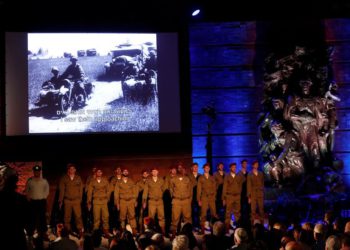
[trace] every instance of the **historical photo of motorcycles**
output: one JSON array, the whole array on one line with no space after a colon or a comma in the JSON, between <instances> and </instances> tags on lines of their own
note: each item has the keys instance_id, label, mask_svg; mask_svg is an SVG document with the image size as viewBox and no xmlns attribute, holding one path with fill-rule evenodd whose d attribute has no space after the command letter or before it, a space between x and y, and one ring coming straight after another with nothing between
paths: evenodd
<instances>
[{"instance_id":1,"label":"historical photo of motorcycles","mask_svg":"<svg viewBox=\"0 0 350 250\"><path fill-rule=\"evenodd\" d=\"M43 133L130 132L159 131L158 73L157 60L157 34L115 33L28 33L28 94L29 132L34 134Z\"/></svg>"}]
</instances>

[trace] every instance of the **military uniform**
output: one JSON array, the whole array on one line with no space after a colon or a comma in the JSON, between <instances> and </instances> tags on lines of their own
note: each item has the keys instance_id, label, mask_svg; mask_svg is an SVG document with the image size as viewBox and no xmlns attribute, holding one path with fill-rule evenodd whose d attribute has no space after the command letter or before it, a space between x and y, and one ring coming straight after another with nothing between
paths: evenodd
<instances>
[{"instance_id":1,"label":"military uniform","mask_svg":"<svg viewBox=\"0 0 350 250\"><path fill-rule=\"evenodd\" d=\"M96 177L93 181L92 179L88 187L87 198L87 203L91 205L93 200L93 216L94 220L93 227L94 230L99 229L101 218L102 220L102 226L104 230L109 230L109 214L107 205L110 194L109 181L108 183L107 179L102 177L99 181Z\"/></svg>"},{"instance_id":2,"label":"military uniform","mask_svg":"<svg viewBox=\"0 0 350 250\"><path fill-rule=\"evenodd\" d=\"M171 204L172 200L170 192L170 185L171 179L175 178L177 176L175 175L173 176L169 174L164 177L164 186L165 190L163 196L164 209L165 219L165 223L166 233L168 233L171 224L172 218L172 206Z\"/></svg>"},{"instance_id":3,"label":"military uniform","mask_svg":"<svg viewBox=\"0 0 350 250\"><path fill-rule=\"evenodd\" d=\"M135 206L138 193L138 189L134 182L129 178L126 179L126 180L122 178L121 181L117 182L115 186L114 195L115 203L119 208L119 215L122 228L126 229L125 228L125 221L127 218L130 225L134 230L136 229L135 210Z\"/></svg>"},{"instance_id":4,"label":"military uniform","mask_svg":"<svg viewBox=\"0 0 350 250\"><path fill-rule=\"evenodd\" d=\"M257 175L256 175L252 172L249 173L247 179L247 193L249 199L250 197L251 205L251 218L252 222L255 219L260 219L260 220L264 219L264 176L262 172L258 171ZM258 213L255 212L258 210Z\"/></svg>"},{"instance_id":5,"label":"military uniform","mask_svg":"<svg viewBox=\"0 0 350 250\"><path fill-rule=\"evenodd\" d=\"M211 216L216 218L218 217L216 211L215 200L216 196L217 184L214 177L210 175L206 176L207 175L201 175L198 181L197 190L197 196L196 198L198 202L202 202L201 203L200 223L203 229L206 218L208 207L210 210Z\"/></svg>"},{"instance_id":6,"label":"military uniform","mask_svg":"<svg viewBox=\"0 0 350 250\"><path fill-rule=\"evenodd\" d=\"M226 226L230 226L231 216L232 211L235 218L235 221L239 221L241 216L240 212L241 208L241 201L242 183L244 182L244 178L242 175L236 174L235 173L234 178L231 173L230 173L225 176L224 180L222 196L222 200L225 201L226 205L225 222Z\"/></svg>"},{"instance_id":7,"label":"military uniform","mask_svg":"<svg viewBox=\"0 0 350 250\"><path fill-rule=\"evenodd\" d=\"M140 231L143 227L143 218L145 213L145 209L143 209L142 202L142 198L147 179L145 178L143 178L136 183L138 190L137 204L136 211L136 218L138 228Z\"/></svg>"},{"instance_id":8,"label":"military uniform","mask_svg":"<svg viewBox=\"0 0 350 250\"><path fill-rule=\"evenodd\" d=\"M181 214L183 215L184 223L192 223L191 214L191 204L193 188L193 184L188 176L180 176L173 177L170 181L170 192L172 199L172 223L171 227L173 232L176 231L178 224L180 220Z\"/></svg>"},{"instance_id":9,"label":"military uniform","mask_svg":"<svg viewBox=\"0 0 350 250\"><path fill-rule=\"evenodd\" d=\"M145 187L143 193L143 200L145 203L148 199L148 216L155 219L156 213L158 218L159 224L159 225L164 233L165 231L165 222L164 211L163 194L166 186L165 185L165 181L161 178L157 177L157 179L155 179L151 177L152 178L147 179Z\"/></svg>"},{"instance_id":10,"label":"military uniform","mask_svg":"<svg viewBox=\"0 0 350 250\"><path fill-rule=\"evenodd\" d=\"M219 171L216 171L213 176L216 182L217 187L216 198L216 210L222 220L224 219L224 210L222 204L222 194L224 179L225 175L224 171L221 175Z\"/></svg>"},{"instance_id":11,"label":"military uniform","mask_svg":"<svg viewBox=\"0 0 350 250\"><path fill-rule=\"evenodd\" d=\"M83 188L84 188L82 180L80 176L77 175L76 174L72 180L69 175L64 175L61 179L59 185L59 203L63 202L64 206L64 223L67 230L71 229L70 223L71 221L72 212L74 213L77 229L81 231L83 229L83 225L81 213L81 204L83 193Z\"/></svg>"},{"instance_id":12,"label":"military uniform","mask_svg":"<svg viewBox=\"0 0 350 250\"><path fill-rule=\"evenodd\" d=\"M115 177L117 176L114 176L110 177L109 185L110 189L110 194L108 206L109 208L109 225L113 228L119 228L120 224L119 221L119 212L116 208L114 202L114 192L116 183L120 181L121 180L121 176Z\"/></svg>"},{"instance_id":13,"label":"military uniform","mask_svg":"<svg viewBox=\"0 0 350 250\"><path fill-rule=\"evenodd\" d=\"M192 211L192 224L194 227L198 227L199 225L199 206L197 200L197 187L198 181L201 175L197 173L196 177L192 172L188 175L191 181L193 186L192 199L192 205L191 203Z\"/></svg>"},{"instance_id":14,"label":"military uniform","mask_svg":"<svg viewBox=\"0 0 350 250\"><path fill-rule=\"evenodd\" d=\"M243 172L241 169L238 174L243 176L244 178L244 180L242 184L241 201L241 219L245 226L248 222L249 223L250 205L248 202L247 191L247 182L248 172Z\"/></svg>"}]
</instances>

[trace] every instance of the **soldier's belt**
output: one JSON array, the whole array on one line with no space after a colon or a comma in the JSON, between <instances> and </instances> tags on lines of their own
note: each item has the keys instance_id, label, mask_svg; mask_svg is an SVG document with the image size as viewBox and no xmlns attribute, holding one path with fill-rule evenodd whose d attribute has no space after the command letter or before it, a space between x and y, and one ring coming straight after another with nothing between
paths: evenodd
<instances>
[{"instance_id":1,"label":"soldier's belt","mask_svg":"<svg viewBox=\"0 0 350 250\"><path fill-rule=\"evenodd\" d=\"M215 198L215 194L204 194L203 197L210 198Z\"/></svg>"},{"instance_id":2,"label":"soldier's belt","mask_svg":"<svg viewBox=\"0 0 350 250\"><path fill-rule=\"evenodd\" d=\"M135 200L135 198L127 198L129 199L124 198L120 198L121 200L128 201Z\"/></svg>"},{"instance_id":3,"label":"soldier's belt","mask_svg":"<svg viewBox=\"0 0 350 250\"><path fill-rule=\"evenodd\" d=\"M64 200L71 201L78 201L81 199L79 198L69 198L65 197Z\"/></svg>"},{"instance_id":4,"label":"soldier's belt","mask_svg":"<svg viewBox=\"0 0 350 250\"><path fill-rule=\"evenodd\" d=\"M161 198L151 198L148 200L153 201L158 201L163 199Z\"/></svg>"},{"instance_id":5,"label":"soldier's belt","mask_svg":"<svg viewBox=\"0 0 350 250\"><path fill-rule=\"evenodd\" d=\"M184 197L186 198L178 197L174 197L174 199L180 200L184 200L192 198L190 197Z\"/></svg>"},{"instance_id":6,"label":"soldier's belt","mask_svg":"<svg viewBox=\"0 0 350 250\"><path fill-rule=\"evenodd\" d=\"M107 200L107 197L94 197L95 200Z\"/></svg>"}]
</instances>

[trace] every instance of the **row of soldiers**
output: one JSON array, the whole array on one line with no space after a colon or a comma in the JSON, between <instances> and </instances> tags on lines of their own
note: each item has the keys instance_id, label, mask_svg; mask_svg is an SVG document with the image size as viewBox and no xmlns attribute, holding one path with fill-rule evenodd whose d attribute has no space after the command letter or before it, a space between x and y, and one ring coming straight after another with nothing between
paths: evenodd
<instances>
[{"instance_id":1,"label":"row of soldiers","mask_svg":"<svg viewBox=\"0 0 350 250\"><path fill-rule=\"evenodd\" d=\"M174 235L182 217L183 222L195 223L200 209L200 228L204 232L204 224L208 217L208 210L212 219L220 219L217 212L220 207L226 207L224 220L227 228L229 229L233 214L235 222L239 222L241 217L241 194L246 191L246 196L251 208L251 219L263 219L263 201L264 179L262 172L258 171L258 161L252 162L252 171L248 174L247 167L247 160L242 160L241 165L241 170L236 173L236 163L230 163L230 173L224 173L224 164L220 162L214 175L210 175L210 164L206 163L203 167L204 172L201 176L198 172L198 163L192 163L190 174L186 172L182 164L171 168L169 174L163 178L159 176L159 170L156 166L150 169L150 177L148 171L142 171L142 177L138 182L134 182L129 176L129 169L117 167L109 180L104 176L101 168L94 168L93 173L86 182L87 209L93 213L93 229L98 229L102 226L104 233L109 234L110 216L119 221L123 230L128 222L135 233L143 228L141 219L138 228L135 211L139 212L138 218L142 218L148 208L148 216L158 221L162 232L166 233L165 212L171 211L171 220L170 231ZM59 183L59 206L64 208L64 219L65 227L70 231L72 214L74 214L76 226L79 231L83 233L83 223L81 213L81 205L84 189L83 181L76 173L76 166L68 163L67 174L62 177ZM113 211L117 213L116 217Z\"/></svg>"}]
</instances>

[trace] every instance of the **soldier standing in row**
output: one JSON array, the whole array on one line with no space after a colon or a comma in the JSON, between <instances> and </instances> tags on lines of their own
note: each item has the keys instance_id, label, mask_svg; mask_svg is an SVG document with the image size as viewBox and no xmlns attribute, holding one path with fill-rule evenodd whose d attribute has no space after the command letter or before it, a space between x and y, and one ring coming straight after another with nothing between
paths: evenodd
<instances>
[{"instance_id":1,"label":"soldier standing in row","mask_svg":"<svg viewBox=\"0 0 350 250\"><path fill-rule=\"evenodd\" d=\"M198 228L199 226L199 206L197 200L197 187L198 179L199 179L201 175L198 172L198 163L192 163L191 170L191 171L188 175L191 181L193 186L192 199L192 224L194 228Z\"/></svg>"},{"instance_id":2,"label":"soldier standing in row","mask_svg":"<svg viewBox=\"0 0 350 250\"><path fill-rule=\"evenodd\" d=\"M214 174L214 177L217 185L216 204L216 209L219 216L223 221L224 219L224 210L222 202L222 193L224 180L225 174L224 169L224 165L221 161L217 166L217 170Z\"/></svg>"},{"instance_id":3,"label":"soldier standing in row","mask_svg":"<svg viewBox=\"0 0 350 250\"><path fill-rule=\"evenodd\" d=\"M243 175L236 174L236 163L230 163L230 173L225 176L223 187L223 191L222 196L223 206L226 206L225 220L226 230L228 231L230 227L231 217L232 212L235 219L235 223L238 223L240 221L241 213L241 199L242 185L244 181Z\"/></svg>"},{"instance_id":4,"label":"soldier standing in row","mask_svg":"<svg viewBox=\"0 0 350 250\"><path fill-rule=\"evenodd\" d=\"M163 194L165 190L166 187L165 182L163 179L158 177L158 172L159 172L157 167L153 167L151 170L151 178L147 179L145 187L143 193L143 206L145 210L147 202L148 200L148 213L149 217L155 219L156 215L157 215L159 223L159 225L163 234L165 234L165 222L164 211Z\"/></svg>"},{"instance_id":5,"label":"soldier standing in row","mask_svg":"<svg viewBox=\"0 0 350 250\"><path fill-rule=\"evenodd\" d=\"M149 175L149 171L145 169L143 170L142 171L142 178L136 183L138 190L138 194L136 212L136 217L137 227L138 231L143 231L143 219L145 215L146 210L143 206L142 198L143 194L147 179Z\"/></svg>"},{"instance_id":6,"label":"soldier standing in row","mask_svg":"<svg viewBox=\"0 0 350 250\"><path fill-rule=\"evenodd\" d=\"M172 200L170 192L170 183L172 179L176 177L177 173L177 169L175 165L174 165L170 167L169 174L164 177L165 190L163 195L163 199L165 212L165 222L166 234L168 234L172 219L172 204L171 206Z\"/></svg>"},{"instance_id":7,"label":"soldier standing in row","mask_svg":"<svg viewBox=\"0 0 350 250\"><path fill-rule=\"evenodd\" d=\"M179 173L175 177L171 179L170 183L170 187L169 187L172 199L172 223L171 225L172 237L174 237L178 227L180 220L182 214L184 223L192 223L191 214L191 204L193 188L193 184L190 179L186 174L185 176L185 171L182 166Z\"/></svg>"},{"instance_id":8,"label":"soldier standing in row","mask_svg":"<svg viewBox=\"0 0 350 250\"><path fill-rule=\"evenodd\" d=\"M87 204L89 212L93 206L93 219L94 221L93 226L93 230L96 230L100 228L101 218L102 220L102 225L103 231L105 235L109 235L109 215L107 203L110 196L110 192L109 183L107 179L103 177L103 173L101 169L97 168L96 173L96 178L92 179L87 189L88 190L87 195Z\"/></svg>"},{"instance_id":9,"label":"soldier standing in row","mask_svg":"<svg viewBox=\"0 0 350 250\"><path fill-rule=\"evenodd\" d=\"M132 229L134 234L136 233L135 207L137 206L137 200L138 190L136 185L134 181L128 178L129 173L127 169L123 169L122 173L122 177L121 181L117 182L115 186L114 196L115 200L115 204L118 210L119 210L119 214L121 226L125 231L126 228L126 218Z\"/></svg>"},{"instance_id":10,"label":"soldier standing in row","mask_svg":"<svg viewBox=\"0 0 350 250\"><path fill-rule=\"evenodd\" d=\"M209 163L205 163L203 167L204 171L203 175L199 177L197 188L197 199L198 203L201 208L200 219L201 231L204 235L205 227L204 229L204 224L206 220L208 208L210 209L210 214L212 218L218 219L218 217L216 211L215 201L216 195L217 185L214 177L210 175L210 167Z\"/></svg>"},{"instance_id":11,"label":"soldier standing in row","mask_svg":"<svg viewBox=\"0 0 350 250\"><path fill-rule=\"evenodd\" d=\"M113 176L109 178L110 186L110 192L111 194L109 200L108 207L109 205L109 210L110 226L113 228L118 228L120 227L119 218L119 211L118 211L114 202L114 192L116 184L116 183L120 181L122 177L122 170L120 166L118 166L114 169L113 174Z\"/></svg>"},{"instance_id":12,"label":"soldier standing in row","mask_svg":"<svg viewBox=\"0 0 350 250\"><path fill-rule=\"evenodd\" d=\"M244 181L242 184L241 203L241 211L242 211L241 215L242 223L246 223L244 225L249 222L250 206L248 202L247 189L247 183L248 171L247 169L248 163L245 159L241 161L241 169L239 172L240 175L244 176Z\"/></svg>"},{"instance_id":13,"label":"soldier standing in row","mask_svg":"<svg viewBox=\"0 0 350 250\"><path fill-rule=\"evenodd\" d=\"M253 223L255 219L259 219L262 223L263 222L264 216L264 177L262 172L258 171L259 165L258 161L254 161L252 164L252 171L248 174L247 183L247 190L248 200L251 206L251 220Z\"/></svg>"},{"instance_id":14,"label":"soldier standing in row","mask_svg":"<svg viewBox=\"0 0 350 250\"><path fill-rule=\"evenodd\" d=\"M65 227L69 232L71 229L71 218L73 213L75 217L76 226L79 232L80 236L82 235L83 231L83 225L81 213L81 204L83 193L83 188L84 188L82 180L80 176L76 174L76 169L75 165L71 163L67 165L67 174L62 177L59 184L59 206L61 210L63 204L64 206L64 223Z\"/></svg>"}]
</instances>

